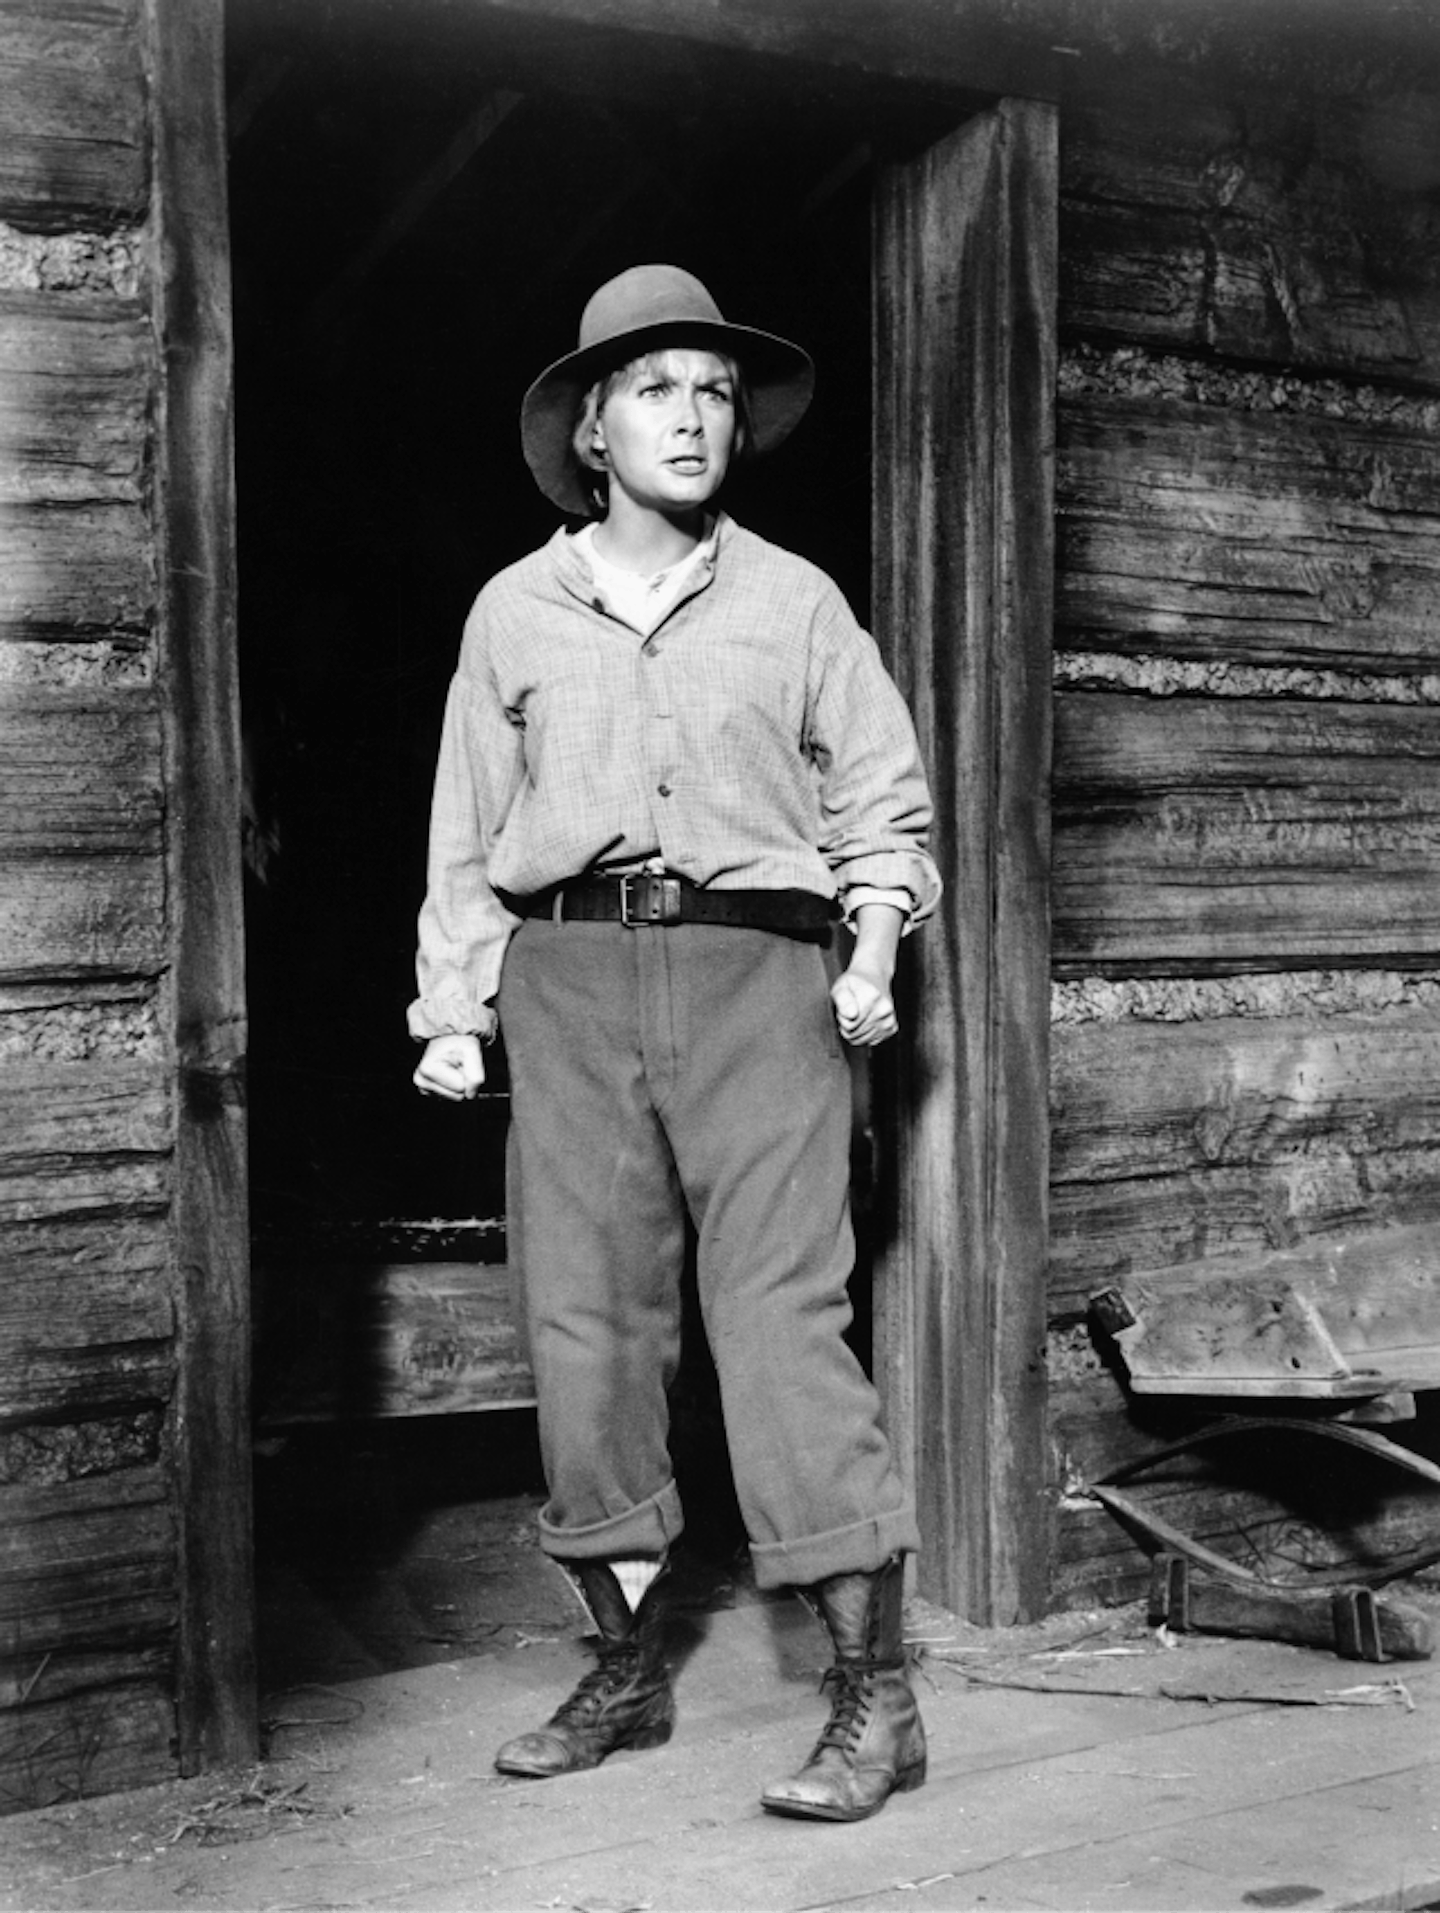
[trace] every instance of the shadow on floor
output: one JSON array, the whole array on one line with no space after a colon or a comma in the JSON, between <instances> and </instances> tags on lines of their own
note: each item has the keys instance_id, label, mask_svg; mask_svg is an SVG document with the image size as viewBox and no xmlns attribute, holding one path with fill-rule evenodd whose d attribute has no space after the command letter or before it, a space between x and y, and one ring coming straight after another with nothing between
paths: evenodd
<instances>
[{"instance_id":1,"label":"shadow on floor","mask_svg":"<svg viewBox=\"0 0 1440 1913\"><path fill-rule=\"evenodd\" d=\"M302 1427L258 1444L255 1467L260 1683L262 1700L300 1686L345 1682L575 1634L582 1615L562 1576L541 1556L534 1525L545 1490L533 1410ZM689 1526L675 1556L677 1607L713 1609L756 1598L728 1467L710 1432L679 1424L676 1468Z\"/></svg>"}]
</instances>

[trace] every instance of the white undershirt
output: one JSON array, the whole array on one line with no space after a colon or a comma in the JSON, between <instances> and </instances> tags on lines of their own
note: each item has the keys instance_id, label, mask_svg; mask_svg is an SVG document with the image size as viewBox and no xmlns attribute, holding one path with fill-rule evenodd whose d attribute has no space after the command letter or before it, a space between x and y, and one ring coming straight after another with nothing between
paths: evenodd
<instances>
[{"instance_id":1,"label":"white undershirt","mask_svg":"<svg viewBox=\"0 0 1440 1913\"><path fill-rule=\"evenodd\" d=\"M605 559L595 545L596 524L592 521L575 533L575 544L591 567L592 573L611 613L645 637L656 629L686 590L696 570L714 555L714 529L683 559L655 573L637 573L618 566Z\"/></svg>"}]
</instances>

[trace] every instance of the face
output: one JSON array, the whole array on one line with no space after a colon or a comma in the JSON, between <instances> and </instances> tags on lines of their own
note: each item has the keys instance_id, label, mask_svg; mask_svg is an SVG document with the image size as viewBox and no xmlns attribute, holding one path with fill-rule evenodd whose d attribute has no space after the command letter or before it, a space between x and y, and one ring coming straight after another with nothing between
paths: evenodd
<instances>
[{"instance_id":1,"label":"face","mask_svg":"<svg viewBox=\"0 0 1440 1913\"><path fill-rule=\"evenodd\" d=\"M610 475L611 509L623 500L641 509L671 514L701 508L716 493L728 469L736 433L736 398L732 378L723 360L711 351L692 347L673 347L657 353L633 368L604 402L596 422L593 447Z\"/></svg>"}]
</instances>

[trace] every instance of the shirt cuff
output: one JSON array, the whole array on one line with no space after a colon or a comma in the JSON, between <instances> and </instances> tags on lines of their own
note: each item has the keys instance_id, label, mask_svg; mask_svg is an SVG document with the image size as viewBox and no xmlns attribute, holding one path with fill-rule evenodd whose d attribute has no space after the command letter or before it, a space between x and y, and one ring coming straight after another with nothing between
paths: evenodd
<instances>
[{"instance_id":1,"label":"shirt cuff","mask_svg":"<svg viewBox=\"0 0 1440 1913\"><path fill-rule=\"evenodd\" d=\"M913 917L915 900L908 889L863 885L857 885L846 891L842 900L843 919L847 926L853 926L855 912L864 904L882 904L891 906L901 911L908 925Z\"/></svg>"},{"instance_id":2,"label":"shirt cuff","mask_svg":"<svg viewBox=\"0 0 1440 1913\"><path fill-rule=\"evenodd\" d=\"M485 1042L492 1040L497 1031L498 1019L493 1006L422 998L411 1003L407 1012L407 1024L410 1035L418 1042L427 1042L436 1037L450 1035L475 1035Z\"/></svg>"}]
</instances>

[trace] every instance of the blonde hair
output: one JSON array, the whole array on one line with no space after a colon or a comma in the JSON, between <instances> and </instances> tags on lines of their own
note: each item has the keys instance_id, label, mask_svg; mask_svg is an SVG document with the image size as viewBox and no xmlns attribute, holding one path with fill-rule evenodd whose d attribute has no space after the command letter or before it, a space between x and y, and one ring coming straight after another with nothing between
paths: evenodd
<instances>
[{"instance_id":1,"label":"blonde hair","mask_svg":"<svg viewBox=\"0 0 1440 1913\"><path fill-rule=\"evenodd\" d=\"M590 518L604 517L608 504L608 469L594 449L593 441L600 414L608 398L639 373L655 373L661 370L661 362L673 346L658 345L614 368L591 385L581 399L571 437L571 450L577 464ZM727 352L713 351L731 380L735 415L735 430L731 458L733 464L746 456L752 437L752 420L749 388L739 362Z\"/></svg>"}]
</instances>

